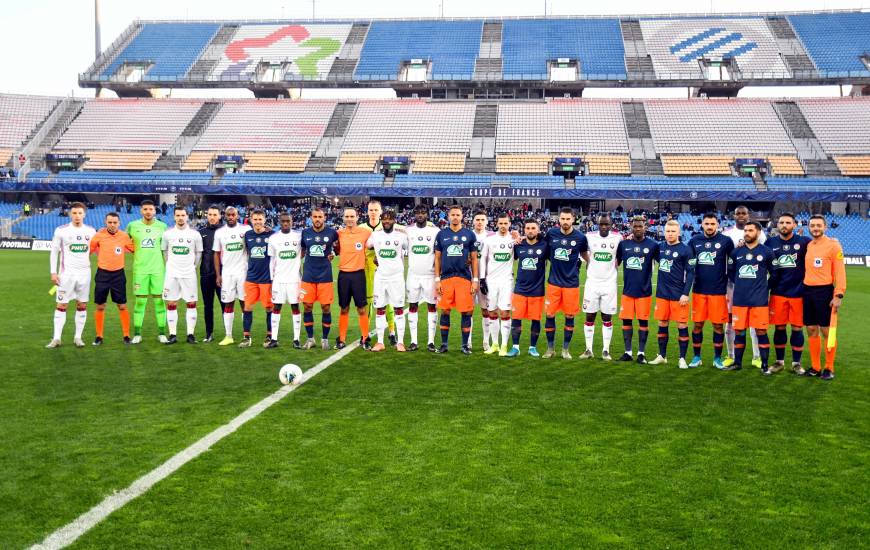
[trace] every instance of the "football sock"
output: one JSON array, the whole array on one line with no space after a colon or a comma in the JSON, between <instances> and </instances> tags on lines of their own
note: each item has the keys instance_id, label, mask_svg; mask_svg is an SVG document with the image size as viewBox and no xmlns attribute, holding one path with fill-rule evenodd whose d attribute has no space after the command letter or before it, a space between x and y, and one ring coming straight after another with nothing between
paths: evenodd
<instances>
[{"instance_id":1,"label":"football sock","mask_svg":"<svg viewBox=\"0 0 870 550\"><path fill-rule=\"evenodd\" d=\"M306 334L308 339L313 339L314 335L313 326L313 311L305 311L303 314L303 323L305 327Z\"/></svg>"},{"instance_id":2,"label":"football sock","mask_svg":"<svg viewBox=\"0 0 870 550\"><path fill-rule=\"evenodd\" d=\"M507 345L510 336L511 328L511 322L510 318L504 318L500 320L501 336L501 345Z\"/></svg>"},{"instance_id":3,"label":"football sock","mask_svg":"<svg viewBox=\"0 0 870 550\"><path fill-rule=\"evenodd\" d=\"M668 338L669 338L668 326L659 326L657 335L658 339L659 355L663 357L667 357Z\"/></svg>"},{"instance_id":4,"label":"football sock","mask_svg":"<svg viewBox=\"0 0 870 550\"><path fill-rule=\"evenodd\" d=\"M104 330L105 310L97 309L95 311L95 328L96 336L102 338L104 335Z\"/></svg>"},{"instance_id":5,"label":"football sock","mask_svg":"<svg viewBox=\"0 0 870 550\"><path fill-rule=\"evenodd\" d=\"M331 312L322 312L322 339L327 340L329 336L331 328Z\"/></svg>"},{"instance_id":6,"label":"football sock","mask_svg":"<svg viewBox=\"0 0 870 550\"><path fill-rule=\"evenodd\" d=\"M586 348L587 350L591 350L593 345L595 326L594 322L584 322L584 332Z\"/></svg>"},{"instance_id":7,"label":"football sock","mask_svg":"<svg viewBox=\"0 0 870 550\"><path fill-rule=\"evenodd\" d=\"M440 317L440 321L441 343L444 347L448 345L450 325L450 316L449 312L447 313L442 313Z\"/></svg>"},{"instance_id":8,"label":"football sock","mask_svg":"<svg viewBox=\"0 0 870 550\"><path fill-rule=\"evenodd\" d=\"M735 332L732 324L729 323L725 325L724 335L725 333L725 341L727 353L729 357L734 358L735 354Z\"/></svg>"},{"instance_id":9,"label":"football sock","mask_svg":"<svg viewBox=\"0 0 870 550\"><path fill-rule=\"evenodd\" d=\"M757 337L761 361L762 361L762 367L765 368L768 366L769 358L769 352L770 346L769 337L766 331L762 332L757 332Z\"/></svg>"},{"instance_id":10,"label":"football sock","mask_svg":"<svg viewBox=\"0 0 870 550\"><path fill-rule=\"evenodd\" d=\"M86 323L87 315L87 309L76 309L74 320L75 324L75 338L80 339L82 336L84 328Z\"/></svg>"},{"instance_id":11,"label":"football sock","mask_svg":"<svg viewBox=\"0 0 870 550\"><path fill-rule=\"evenodd\" d=\"M438 320L437 315L437 311L433 309L428 312L427 320L428 324L427 326L428 330L427 334L428 338L428 343L434 343L435 338L435 334Z\"/></svg>"},{"instance_id":12,"label":"football sock","mask_svg":"<svg viewBox=\"0 0 870 550\"><path fill-rule=\"evenodd\" d=\"M166 314L167 318L167 322L170 335L177 335L177 326L178 318L177 305L168 305Z\"/></svg>"},{"instance_id":13,"label":"football sock","mask_svg":"<svg viewBox=\"0 0 870 550\"><path fill-rule=\"evenodd\" d=\"M293 328L293 335L294 341L299 341L301 337L302 325L302 314L299 310L299 306L295 304L291 306L291 313Z\"/></svg>"},{"instance_id":14,"label":"football sock","mask_svg":"<svg viewBox=\"0 0 870 550\"><path fill-rule=\"evenodd\" d=\"M742 330L735 333L734 349L734 356L735 366L741 366L745 350L746 340L746 330Z\"/></svg>"},{"instance_id":15,"label":"football sock","mask_svg":"<svg viewBox=\"0 0 870 550\"><path fill-rule=\"evenodd\" d=\"M404 339L406 323L406 316L404 308L395 308L395 313L396 333L397 341L400 345L404 343Z\"/></svg>"},{"instance_id":16,"label":"football sock","mask_svg":"<svg viewBox=\"0 0 870 550\"><path fill-rule=\"evenodd\" d=\"M490 312L489 317L489 336L487 344L489 346L499 346L499 341L500 325L499 318L497 312Z\"/></svg>"},{"instance_id":17,"label":"football sock","mask_svg":"<svg viewBox=\"0 0 870 550\"><path fill-rule=\"evenodd\" d=\"M511 323L511 331L512 343L515 347L519 345L519 342L522 331L522 321L518 319L514 319Z\"/></svg>"},{"instance_id":18,"label":"football sock","mask_svg":"<svg viewBox=\"0 0 870 550\"><path fill-rule=\"evenodd\" d=\"M679 350L680 358L685 358L687 353L689 342L689 332L688 327L684 328L678 328L678 336Z\"/></svg>"},{"instance_id":19,"label":"football sock","mask_svg":"<svg viewBox=\"0 0 870 550\"><path fill-rule=\"evenodd\" d=\"M61 340L62 332L66 321L67 315L66 310L55 309L54 316L54 325L53 340Z\"/></svg>"},{"instance_id":20,"label":"football sock","mask_svg":"<svg viewBox=\"0 0 870 550\"><path fill-rule=\"evenodd\" d=\"M713 335L713 339L714 357L721 359L724 344L725 336L724 330L721 332L716 332L714 329Z\"/></svg>"},{"instance_id":21,"label":"football sock","mask_svg":"<svg viewBox=\"0 0 870 550\"><path fill-rule=\"evenodd\" d=\"M125 338L130 336L130 316L129 309L125 308L120 310L119 309L119 314L121 325L122 330L122 334Z\"/></svg>"},{"instance_id":22,"label":"football sock","mask_svg":"<svg viewBox=\"0 0 870 550\"><path fill-rule=\"evenodd\" d=\"M271 321L272 311L268 309L265 313L266 321L265 319L265 324L266 336L270 337L271 339Z\"/></svg>"},{"instance_id":23,"label":"football sock","mask_svg":"<svg viewBox=\"0 0 870 550\"><path fill-rule=\"evenodd\" d=\"M223 319L225 331L225 337L232 338L234 319L234 304L226 304L224 307Z\"/></svg>"},{"instance_id":24,"label":"football sock","mask_svg":"<svg viewBox=\"0 0 870 550\"><path fill-rule=\"evenodd\" d=\"M530 328L530 345L536 348L541 328L540 320L532 320Z\"/></svg>"},{"instance_id":25,"label":"football sock","mask_svg":"<svg viewBox=\"0 0 870 550\"><path fill-rule=\"evenodd\" d=\"M760 358L760 350L756 330L751 328L748 330L751 342L753 355L753 359Z\"/></svg>"},{"instance_id":26,"label":"football sock","mask_svg":"<svg viewBox=\"0 0 870 550\"><path fill-rule=\"evenodd\" d=\"M278 341L281 316L281 311L282 309L281 304L274 304L273 309L271 320L271 338L276 341Z\"/></svg>"},{"instance_id":27,"label":"football sock","mask_svg":"<svg viewBox=\"0 0 870 550\"><path fill-rule=\"evenodd\" d=\"M385 308L378 308L376 314L376 328L377 342L383 344L384 342L384 336L388 326L388 323L386 319L386 312Z\"/></svg>"},{"instance_id":28,"label":"football sock","mask_svg":"<svg viewBox=\"0 0 870 550\"><path fill-rule=\"evenodd\" d=\"M147 298L137 296L134 301L133 323L134 331L134 335L140 335L144 320L147 303Z\"/></svg>"},{"instance_id":29,"label":"football sock","mask_svg":"<svg viewBox=\"0 0 870 550\"><path fill-rule=\"evenodd\" d=\"M343 342L345 342L347 338L347 334L349 322L349 312L344 311L340 311L339 318L339 334L338 339Z\"/></svg>"},{"instance_id":30,"label":"football sock","mask_svg":"<svg viewBox=\"0 0 870 550\"><path fill-rule=\"evenodd\" d=\"M166 334L166 321L166 309L165 304L162 299L156 298L158 299L154 299L154 312L159 334L164 335Z\"/></svg>"},{"instance_id":31,"label":"football sock","mask_svg":"<svg viewBox=\"0 0 870 550\"><path fill-rule=\"evenodd\" d=\"M186 329L188 335L193 335L194 333L198 317L198 314L196 304L188 304L186 311Z\"/></svg>"},{"instance_id":32,"label":"football sock","mask_svg":"<svg viewBox=\"0 0 870 550\"><path fill-rule=\"evenodd\" d=\"M462 346L468 346L470 341L470 334L472 322L472 313L462 313L461 316L462 342Z\"/></svg>"},{"instance_id":33,"label":"football sock","mask_svg":"<svg viewBox=\"0 0 870 550\"><path fill-rule=\"evenodd\" d=\"M609 353L613 332L613 325L612 321L605 321L602 326L603 344L603 350Z\"/></svg>"},{"instance_id":34,"label":"football sock","mask_svg":"<svg viewBox=\"0 0 870 550\"><path fill-rule=\"evenodd\" d=\"M568 349L573 337L575 324L575 320L574 317L566 317L564 322L563 339L563 349Z\"/></svg>"},{"instance_id":35,"label":"football sock","mask_svg":"<svg viewBox=\"0 0 870 550\"><path fill-rule=\"evenodd\" d=\"M553 348L555 340L555 327L556 329L555 317L547 317L545 321L545 327L546 337L548 348Z\"/></svg>"},{"instance_id":36,"label":"football sock","mask_svg":"<svg viewBox=\"0 0 870 550\"><path fill-rule=\"evenodd\" d=\"M407 319L409 332L410 332L410 340L411 344L418 344L418 320L419 312L417 304L411 304L409 307L408 315Z\"/></svg>"},{"instance_id":37,"label":"football sock","mask_svg":"<svg viewBox=\"0 0 870 550\"><path fill-rule=\"evenodd\" d=\"M638 320L639 344L638 353L645 353L645 350L649 332L648 321L646 320Z\"/></svg>"},{"instance_id":38,"label":"football sock","mask_svg":"<svg viewBox=\"0 0 870 550\"><path fill-rule=\"evenodd\" d=\"M253 318L253 311L243 311L243 334L246 338L250 337L251 330Z\"/></svg>"},{"instance_id":39,"label":"football sock","mask_svg":"<svg viewBox=\"0 0 870 550\"><path fill-rule=\"evenodd\" d=\"M632 354L633 325L631 321L627 320L623 320L622 330L623 334L625 352L630 355Z\"/></svg>"},{"instance_id":40,"label":"football sock","mask_svg":"<svg viewBox=\"0 0 870 550\"><path fill-rule=\"evenodd\" d=\"M784 328L775 328L773 338L775 353L775 357L777 361L784 361L786 344L788 339L786 329Z\"/></svg>"},{"instance_id":41,"label":"football sock","mask_svg":"<svg viewBox=\"0 0 870 550\"><path fill-rule=\"evenodd\" d=\"M808 337L809 343L811 363L812 369L818 372L821 370L821 336L817 335Z\"/></svg>"},{"instance_id":42,"label":"football sock","mask_svg":"<svg viewBox=\"0 0 870 550\"><path fill-rule=\"evenodd\" d=\"M802 353L804 348L805 340L802 327L792 327L790 342L792 353L792 361L796 363L800 363L802 358Z\"/></svg>"},{"instance_id":43,"label":"football sock","mask_svg":"<svg viewBox=\"0 0 870 550\"><path fill-rule=\"evenodd\" d=\"M702 348L703 340L703 333L701 327L696 327L698 328L693 328L692 335L692 342L693 352L695 357L700 357Z\"/></svg>"}]
</instances>

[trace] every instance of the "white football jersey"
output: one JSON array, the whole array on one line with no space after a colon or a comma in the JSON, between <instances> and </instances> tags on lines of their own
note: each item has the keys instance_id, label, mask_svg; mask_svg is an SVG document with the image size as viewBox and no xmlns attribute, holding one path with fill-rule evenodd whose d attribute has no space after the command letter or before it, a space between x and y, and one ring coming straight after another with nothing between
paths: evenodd
<instances>
[{"instance_id":1,"label":"white football jersey","mask_svg":"<svg viewBox=\"0 0 870 550\"><path fill-rule=\"evenodd\" d=\"M175 225L164 232L161 246L166 255L166 265L165 278L189 279L196 278L196 271L197 255L201 255L203 251L203 244L201 234L188 226L183 229L178 229Z\"/></svg>"},{"instance_id":2,"label":"white football jersey","mask_svg":"<svg viewBox=\"0 0 870 550\"><path fill-rule=\"evenodd\" d=\"M435 240L439 230L436 226L430 224L420 229L415 223L405 228L408 241L408 274L420 277L434 277L434 259L435 255L434 246Z\"/></svg>"},{"instance_id":3,"label":"white football jersey","mask_svg":"<svg viewBox=\"0 0 870 550\"><path fill-rule=\"evenodd\" d=\"M616 251L618 246L622 239L620 233L610 233L607 237L602 237L598 231L586 233L589 250L589 264L587 267L587 283L602 283L615 284L617 280L618 274L616 263Z\"/></svg>"},{"instance_id":4,"label":"white football jersey","mask_svg":"<svg viewBox=\"0 0 870 550\"><path fill-rule=\"evenodd\" d=\"M491 281L509 281L513 279L513 259L514 239L509 233L503 236L496 232L485 239L483 243L480 277L487 279L488 283Z\"/></svg>"},{"instance_id":5,"label":"white football jersey","mask_svg":"<svg viewBox=\"0 0 870 550\"><path fill-rule=\"evenodd\" d=\"M71 224L65 224L55 229L52 242L51 257L51 273L63 273L67 271L83 272L90 273L91 266L90 259L90 241L96 232L94 228L86 224L76 227ZM60 267L57 266L58 254L60 259Z\"/></svg>"},{"instance_id":6,"label":"white football jersey","mask_svg":"<svg viewBox=\"0 0 870 550\"><path fill-rule=\"evenodd\" d=\"M478 259L480 259L483 248L483 244L488 237L494 235L495 233L486 229L479 233L473 229L471 230L475 235L476 239L475 246L478 253Z\"/></svg>"},{"instance_id":7,"label":"white football jersey","mask_svg":"<svg viewBox=\"0 0 870 550\"><path fill-rule=\"evenodd\" d=\"M408 242L406 234L394 230L389 233L382 230L377 230L372 233L367 242L367 247L375 250L375 257L378 263L376 273L383 277L404 277L404 257L408 248Z\"/></svg>"},{"instance_id":8,"label":"white football jersey","mask_svg":"<svg viewBox=\"0 0 870 550\"><path fill-rule=\"evenodd\" d=\"M291 283L298 283L301 279L301 232L292 230L286 234L279 230L268 238L268 254L271 259L272 284Z\"/></svg>"},{"instance_id":9,"label":"white football jersey","mask_svg":"<svg viewBox=\"0 0 870 550\"><path fill-rule=\"evenodd\" d=\"M722 232L722 234L730 238L736 247L740 245L739 244L744 238L745 233L745 229L739 229L735 225ZM764 244L767 237L766 233L763 230L759 235L759 243Z\"/></svg>"},{"instance_id":10,"label":"white football jersey","mask_svg":"<svg viewBox=\"0 0 870 550\"><path fill-rule=\"evenodd\" d=\"M221 252L221 257L222 273L232 273L244 275L247 269L247 252L244 240L244 234L252 229L250 226L237 223L233 228L225 225L215 231L213 247L213 252Z\"/></svg>"}]
</instances>

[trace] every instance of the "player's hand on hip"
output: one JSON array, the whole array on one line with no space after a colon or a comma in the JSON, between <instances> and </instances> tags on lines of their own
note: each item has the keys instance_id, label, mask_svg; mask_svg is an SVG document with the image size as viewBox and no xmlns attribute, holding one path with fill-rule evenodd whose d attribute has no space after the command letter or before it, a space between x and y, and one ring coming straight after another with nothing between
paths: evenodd
<instances>
[{"instance_id":1,"label":"player's hand on hip","mask_svg":"<svg viewBox=\"0 0 870 550\"><path fill-rule=\"evenodd\" d=\"M689 303L689 296L685 295L681 295L679 300L679 304L682 306L687 306Z\"/></svg>"}]
</instances>

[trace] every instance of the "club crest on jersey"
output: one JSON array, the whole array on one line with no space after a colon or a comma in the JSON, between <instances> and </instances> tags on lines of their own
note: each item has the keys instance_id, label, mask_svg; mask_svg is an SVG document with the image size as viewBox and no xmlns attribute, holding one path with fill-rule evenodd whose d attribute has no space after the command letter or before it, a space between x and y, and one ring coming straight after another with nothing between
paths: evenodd
<instances>
[{"instance_id":1,"label":"club crest on jersey","mask_svg":"<svg viewBox=\"0 0 870 550\"><path fill-rule=\"evenodd\" d=\"M738 271L738 278L745 279L753 279L757 278L758 265L753 265L747 264L740 267Z\"/></svg>"},{"instance_id":2,"label":"club crest on jersey","mask_svg":"<svg viewBox=\"0 0 870 550\"><path fill-rule=\"evenodd\" d=\"M797 254L783 254L774 260L774 265L784 268L793 268L797 266Z\"/></svg>"},{"instance_id":3,"label":"club crest on jersey","mask_svg":"<svg viewBox=\"0 0 870 550\"><path fill-rule=\"evenodd\" d=\"M611 262L613 259L613 253L604 251L600 251L593 254L593 258L595 261L606 262Z\"/></svg>"},{"instance_id":4,"label":"club crest on jersey","mask_svg":"<svg viewBox=\"0 0 870 550\"><path fill-rule=\"evenodd\" d=\"M378 255L380 258L391 259L396 257L397 253L396 249L383 248L378 251Z\"/></svg>"},{"instance_id":5,"label":"club crest on jersey","mask_svg":"<svg viewBox=\"0 0 870 550\"><path fill-rule=\"evenodd\" d=\"M428 245L413 245L411 248L411 252L414 254L420 254L424 255L430 253L431 249Z\"/></svg>"},{"instance_id":6,"label":"club crest on jersey","mask_svg":"<svg viewBox=\"0 0 870 550\"><path fill-rule=\"evenodd\" d=\"M569 249L561 248L556 248L554 252L554 259L562 261L569 261L570 251Z\"/></svg>"},{"instance_id":7,"label":"club crest on jersey","mask_svg":"<svg viewBox=\"0 0 870 550\"><path fill-rule=\"evenodd\" d=\"M309 249L309 256L324 257L325 255L325 249L324 245L318 244L314 244Z\"/></svg>"},{"instance_id":8,"label":"club crest on jersey","mask_svg":"<svg viewBox=\"0 0 870 550\"><path fill-rule=\"evenodd\" d=\"M522 270L537 270L538 262L538 258L524 258L522 261L520 266Z\"/></svg>"},{"instance_id":9,"label":"club crest on jersey","mask_svg":"<svg viewBox=\"0 0 870 550\"><path fill-rule=\"evenodd\" d=\"M189 254L190 250L190 248L186 246L183 246L179 245L177 246L173 246L172 249L172 253L175 255L185 255Z\"/></svg>"},{"instance_id":10,"label":"club crest on jersey","mask_svg":"<svg viewBox=\"0 0 870 550\"><path fill-rule=\"evenodd\" d=\"M510 261L512 256L511 253L507 252L498 252L500 253L495 253L493 256L494 260L498 262L505 262Z\"/></svg>"},{"instance_id":11,"label":"club crest on jersey","mask_svg":"<svg viewBox=\"0 0 870 550\"><path fill-rule=\"evenodd\" d=\"M294 250L283 250L279 252L278 256L280 259L289 260L295 259L297 256L297 252Z\"/></svg>"},{"instance_id":12,"label":"club crest on jersey","mask_svg":"<svg viewBox=\"0 0 870 550\"><path fill-rule=\"evenodd\" d=\"M659 263L659 270L665 272L670 272L673 264L673 260L667 259L661 259Z\"/></svg>"},{"instance_id":13,"label":"club crest on jersey","mask_svg":"<svg viewBox=\"0 0 870 550\"><path fill-rule=\"evenodd\" d=\"M637 257L633 256L627 258L625 265L625 269L642 270L645 258L643 257Z\"/></svg>"},{"instance_id":14,"label":"club crest on jersey","mask_svg":"<svg viewBox=\"0 0 870 550\"><path fill-rule=\"evenodd\" d=\"M701 265L715 265L715 260L717 253L704 250L700 252L697 257L697 263ZM709 246L709 243L706 244Z\"/></svg>"},{"instance_id":15,"label":"club crest on jersey","mask_svg":"<svg viewBox=\"0 0 870 550\"><path fill-rule=\"evenodd\" d=\"M226 244L226 248L227 252L237 252L242 250L244 246L242 242L231 242Z\"/></svg>"},{"instance_id":16,"label":"club crest on jersey","mask_svg":"<svg viewBox=\"0 0 870 550\"><path fill-rule=\"evenodd\" d=\"M447 251L447 256L463 256L463 247L458 244L453 244L448 246Z\"/></svg>"}]
</instances>

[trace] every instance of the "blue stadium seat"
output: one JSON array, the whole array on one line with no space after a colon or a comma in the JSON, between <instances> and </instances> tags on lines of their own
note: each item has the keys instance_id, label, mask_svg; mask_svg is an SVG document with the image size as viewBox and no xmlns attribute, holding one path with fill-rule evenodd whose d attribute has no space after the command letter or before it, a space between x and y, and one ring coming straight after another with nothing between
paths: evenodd
<instances>
[{"instance_id":1,"label":"blue stadium seat","mask_svg":"<svg viewBox=\"0 0 870 550\"><path fill-rule=\"evenodd\" d=\"M870 13L853 12L849 13L804 14L787 16L807 51L819 70L823 72L822 76L835 77L870 77L870 70L860 61L859 57L870 52Z\"/></svg>"},{"instance_id":2,"label":"blue stadium seat","mask_svg":"<svg viewBox=\"0 0 870 550\"><path fill-rule=\"evenodd\" d=\"M373 21L370 27L353 77L358 80L397 80L400 62L416 58L431 59L433 63L432 79L471 80L479 51L483 20L449 21L430 20L426 21Z\"/></svg>"},{"instance_id":3,"label":"blue stadium seat","mask_svg":"<svg viewBox=\"0 0 870 550\"><path fill-rule=\"evenodd\" d=\"M155 65L143 76L143 81L172 81L183 78L189 69L196 61L222 25L205 23L150 23L144 25L139 33L108 67L101 75L102 79L110 79L124 62L150 62Z\"/></svg>"},{"instance_id":4,"label":"blue stadium seat","mask_svg":"<svg viewBox=\"0 0 870 550\"><path fill-rule=\"evenodd\" d=\"M520 19L504 21L502 49L504 79L509 80L545 80L548 76L547 61L561 57L579 59L581 63L581 78L591 80L622 80L626 79L625 54L619 21L615 19Z\"/></svg>"}]
</instances>

